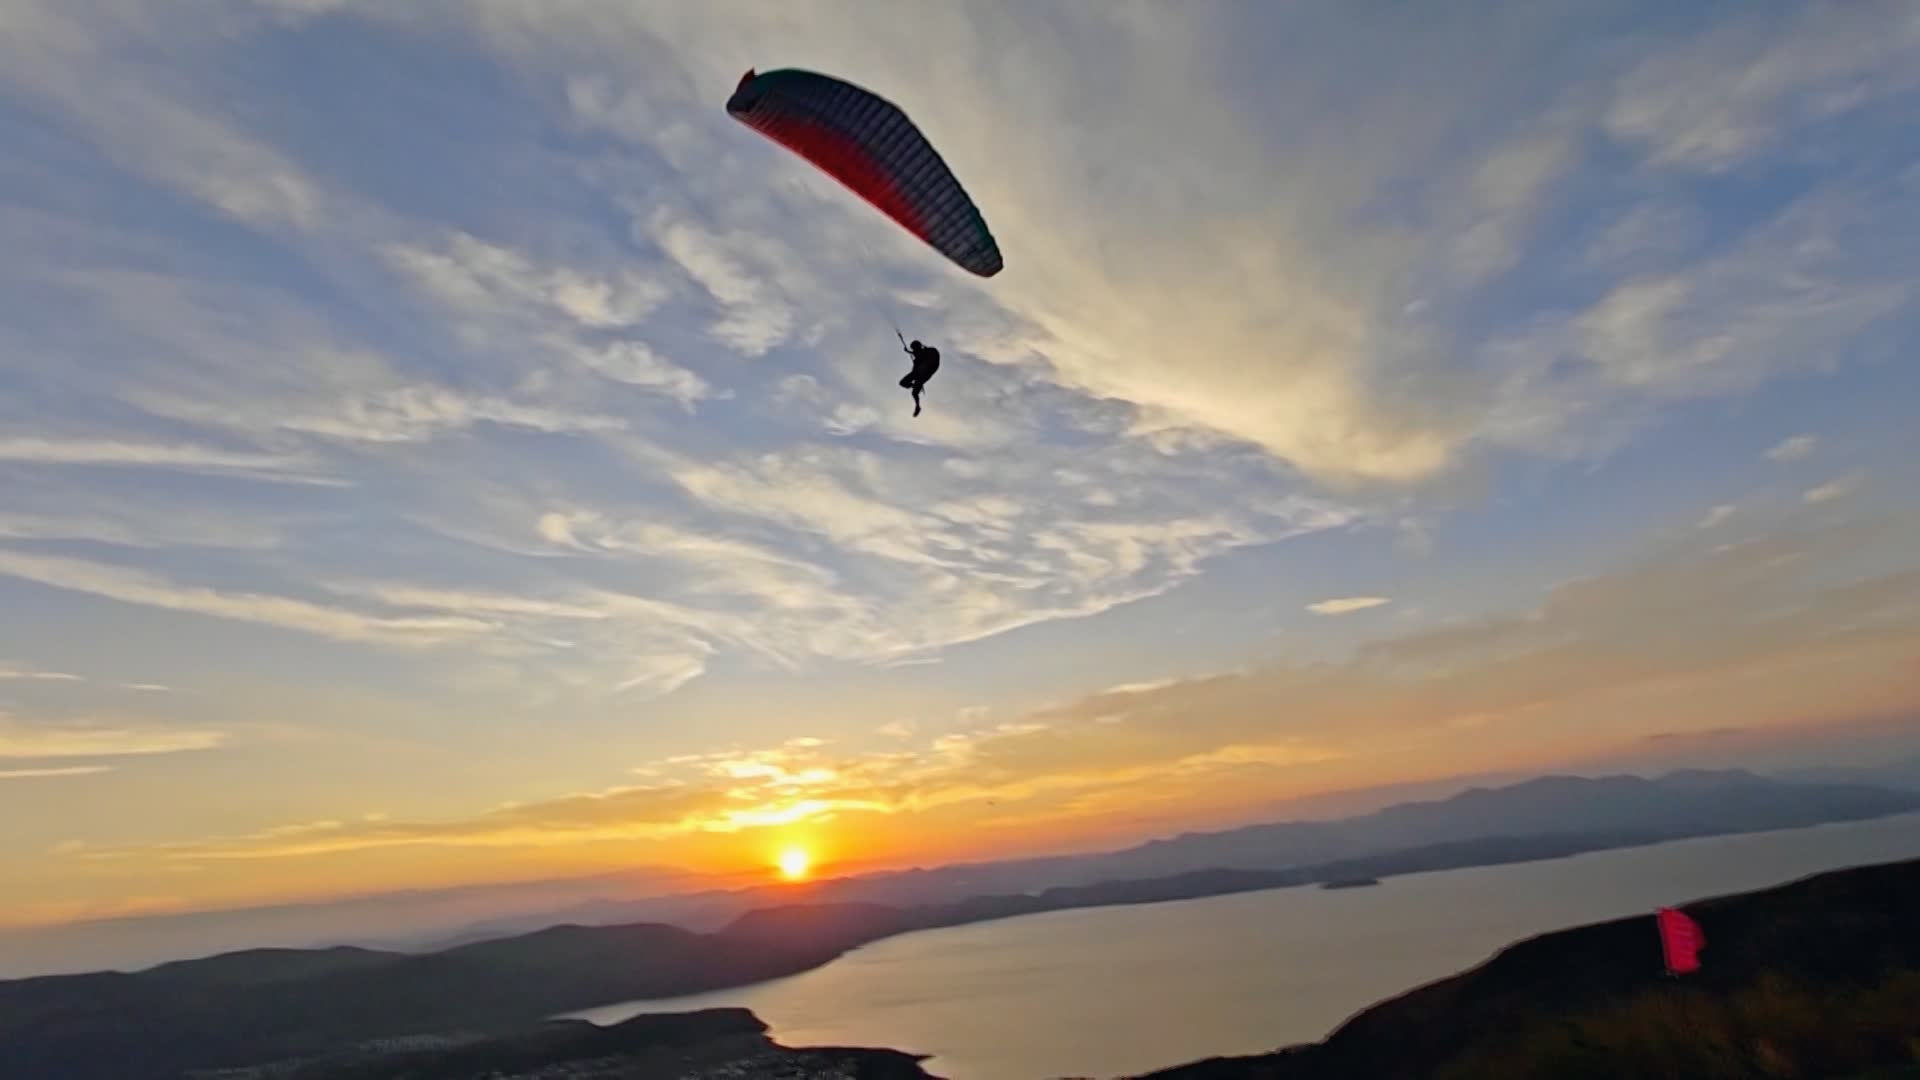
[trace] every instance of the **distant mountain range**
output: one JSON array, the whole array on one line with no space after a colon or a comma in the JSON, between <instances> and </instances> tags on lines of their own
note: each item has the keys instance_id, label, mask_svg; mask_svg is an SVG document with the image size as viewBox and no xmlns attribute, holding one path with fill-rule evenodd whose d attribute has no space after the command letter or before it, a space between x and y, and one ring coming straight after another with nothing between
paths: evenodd
<instances>
[{"instance_id":1,"label":"distant mountain range","mask_svg":"<svg viewBox=\"0 0 1920 1080\"><path fill-rule=\"evenodd\" d=\"M1768 778L1743 770L1683 770L1656 778L1549 776L1498 788L1472 788L1443 799L1403 803L1380 811L1332 821L1287 822L1176 836L1110 852L969 864L878 873L821 882L801 890L757 888L660 899L591 901L543 915L588 925L659 919L696 929L712 929L748 910L797 892L811 902L847 902L915 906L949 903L976 896L1022 893L1214 870L1282 870L1357 859L1413 848L1495 837L1608 834L1637 837L1633 842L1768 830L1904 812L1898 799L1886 803L1888 790L1920 792L1920 760L1914 761L1912 784L1901 783L1904 766L1858 770L1859 776L1887 776L1891 782L1875 785L1839 769L1833 778ZM454 941L530 930L541 916L527 915L471 926Z\"/></svg>"},{"instance_id":2,"label":"distant mountain range","mask_svg":"<svg viewBox=\"0 0 1920 1080\"><path fill-rule=\"evenodd\" d=\"M1794 769L1772 774L1777 778L1788 782L1818 784L1845 784L1874 786L1899 790L1920 790L1920 755L1891 764L1880 766L1831 766Z\"/></svg>"},{"instance_id":3,"label":"distant mountain range","mask_svg":"<svg viewBox=\"0 0 1920 1080\"><path fill-rule=\"evenodd\" d=\"M1080 880L1045 887L950 897L960 883L1024 879L1002 866L829 883L808 902L747 911L711 933L652 923L605 926L564 925L419 955L358 948L253 950L169 964L132 974L98 973L0 982L0 1075L139 1080L317 1054L369 1040L433 1034L465 1037L524 1026L545 1017L625 1000L668 997L738 986L813 968L862 943L909 931L1067 908L1172 900L1266 888L1543 858L1677 838L1866 819L1920 810L1920 792L1847 785L1786 783L1741 772L1686 772L1654 779L1554 777L1395 808L1342 821L1264 826L1176 838L1106 855L1018 864L1025 872ZM862 889L932 900L898 904L856 898Z\"/></svg>"}]
</instances>

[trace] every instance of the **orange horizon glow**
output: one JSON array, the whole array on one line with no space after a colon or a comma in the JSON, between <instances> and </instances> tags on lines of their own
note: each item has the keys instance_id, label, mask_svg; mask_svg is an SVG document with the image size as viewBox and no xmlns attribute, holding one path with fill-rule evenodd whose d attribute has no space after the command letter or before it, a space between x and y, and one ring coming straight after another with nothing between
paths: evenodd
<instances>
[{"instance_id":1,"label":"orange horizon glow","mask_svg":"<svg viewBox=\"0 0 1920 1080\"><path fill-rule=\"evenodd\" d=\"M794 882L803 881L808 877L812 863L812 857L803 847L788 847L779 854L777 864L780 874L785 880Z\"/></svg>"},{"instance_id":2,"label":"orange horizon glow","mask_svg":"<svg viewBox=\"0 0 1920 1080\"><path fill-rule=\"evenodd\" d=\"M1422 746L1422 754L1356 753L1291 768L1284 788L1272 770L1209 769L1203 782L1141 796L1125 761L1114 778L1086 771L1085 782L1054 789L1030 776L1008 780L988 798L973 796L922 806L889 803L858 753L842 756L798 743L710 764L732 789L751 790L751 784L732 777L747 761L768 773L765 788L809 788L798 795L769 789L743 819L736 798L636 847L631 824L615 822L602 833L579 829L568 843L531 834L518 808L469 819L474 838L493 842L441 847L432 842L446 825L385 818L362 825L332 823L211 840L186 849L75 849L61 857L94 863L96 888L181 866L199 888L172 892L126 890L114 898L88 897L78 891L0 912L0 926L23 929L105 919L216 911L376 896L391 890L558 881L636 865L685 872L635 884L634 896L663 895L714 887L799 886L858 874L1126 847L1160 835L1286 818L1288 801L1391 784L1434 782L1480 770L1521 771L1598 767L1638 746L1613 734L1575 730L1492 754L1476 740L1456 739ZM1750 724L1735 743L1783 747L1832 734L1833 724ZM258 867L265 858L274 863L273 888L259 888ZM394 830L418 829L423 835L393 844ZM499 849L525 843L505 866ZM343 843L310 853L316 838ZM779 825L737 827L737 822L769 819ZM1800 704L1782 692L1779 711ZM1780 691L1771 679L1759 678L1765 690Z\"/></svg>"}]
</instances>

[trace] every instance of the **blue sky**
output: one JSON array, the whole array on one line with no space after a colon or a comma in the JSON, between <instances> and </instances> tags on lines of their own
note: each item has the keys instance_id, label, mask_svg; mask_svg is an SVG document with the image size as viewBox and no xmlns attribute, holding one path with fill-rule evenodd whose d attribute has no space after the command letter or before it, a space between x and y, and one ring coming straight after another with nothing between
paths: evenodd
<instances>
[{"instance_id":1,"label":"blue sky","mask_svg":"<svg viewBox=\"0 0 1920 1080\"><path fill-rule=\"evenodd\" d=\"M1910 709L1920 692L1914 433L1920 16L1901 3L1413 11L1365 4L795 5L207 0L188 17L133 2L0 4L0 594L0 872L16 922L652 862L733 871L796 829L846 863L1084 841L1302 794L1484 768L1568 762L1676 731L1830 723ZM1008 269L986 282L963 275L806 164L729 119L721 106L742 71L780 65L830 70L900 102L939 146L1000 237ZM916 420L890 319L946 357Z\"/></svg>"}]
</instances>

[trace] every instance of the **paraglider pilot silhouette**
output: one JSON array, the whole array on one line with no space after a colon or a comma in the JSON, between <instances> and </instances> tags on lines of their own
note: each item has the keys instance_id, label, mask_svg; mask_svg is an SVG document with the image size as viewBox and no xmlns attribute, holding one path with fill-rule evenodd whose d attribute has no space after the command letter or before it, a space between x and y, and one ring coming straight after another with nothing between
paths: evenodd
<instances>
[{"instance_id":1,"label":"paraglider pilot silhouette","mask_svg":"<svg viewBox=\"0 0 1920 1080\"><path fill-rule=\"evenodd\" d=\"M914 416L921 415L921 395L926 384L938 370L940 363L939 353L936 348L924 345L917 339L905 347L912 360L912 370L899 381L900 386L911 390L914 402Z\"/></svg>"},{"instance_id":2,"label":"paraglider pilot silhouette","mask_svg":"<svg viewBox=\"0 0 1920 1080\"><path fill-rule=\"evenodd\" d=\"M933 145L898 106L871 91L830 75L794 67L768 71L746 70L726 104L727 114L819 168L956 266L979 277L992 278L1004 270L1003 256L986 220ZM921 393L939 366L939 350L901 338L913 361L911 371L898 382L913 393L915 417L921 413Z\"/></svg>"}]
</instances>

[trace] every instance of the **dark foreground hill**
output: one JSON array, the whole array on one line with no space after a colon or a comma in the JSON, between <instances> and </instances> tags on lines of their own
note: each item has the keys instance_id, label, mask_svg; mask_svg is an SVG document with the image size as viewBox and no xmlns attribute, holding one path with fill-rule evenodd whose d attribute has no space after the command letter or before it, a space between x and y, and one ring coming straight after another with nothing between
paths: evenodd
<instances>
[{"instance_id":1,"label":"dark foreground hill","mask_svg":"<svg viewBox=\"0 0 1920 1080\"><path fill-rule=\"evenodd\" d=\"M604 1028L584 1021L557 1021L491 1036L461 1036L381 1042L302 1059L273 1062L259 1066L190 1074L197 1080L469 1080L625 1080L654 1076L696 1080L751 1077L757 1080L931 1080L916 1056L892 1050L832 1047L792 1049L770 1041L765 1024L745 1009L723 1008L676 1014L642 1015Z\"/></svg>"},{"instance_id":2,"label":"dark foreground hill","mask_svg":"<svg viewBox=\"0 0 1920 1080\"><path fill-rule=\"evenodd\" d=\"M367 950L259 950L167 965L141 973L104 973L0 982L0 1077L59 1077L65 1080L172 1078L188 1071L304 1057L371 1040L511 1030L556 1014L618 1000L672 996L751 983L817 967L860 942L900 930L904 914L886 909L817 911L805 908L747 917L720 933L702 935L667 926L563 927L416 956Z\"/></svg>"},{"instance_id":3,"label":"dark foreground hill","mask_svg":"<svg viewBox=\"0 0 1920 1080\"><path fill-rule=\"evenodd\" d=\"M1667 976L1651 913L1539 936L1507 948L1482 966L1361 1011L1322 1042L1251 1057L1210 1060L1149 1074L1155 1080L1315 1080L1358 1077L1451 1080L1488 1077L1587 1080L1623 1077L1685 1077L1691 1080L1744 1077L1920 1077L1920 859L1819 875L1765 891L1706 900L1686 907L1706 936L1701 970L1678 978Z\"/></svg>"}]
</instances>

